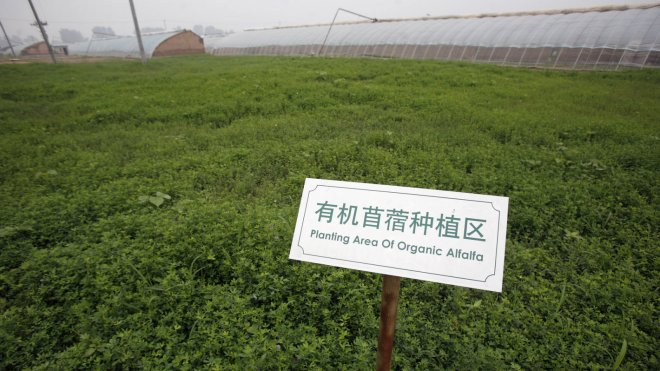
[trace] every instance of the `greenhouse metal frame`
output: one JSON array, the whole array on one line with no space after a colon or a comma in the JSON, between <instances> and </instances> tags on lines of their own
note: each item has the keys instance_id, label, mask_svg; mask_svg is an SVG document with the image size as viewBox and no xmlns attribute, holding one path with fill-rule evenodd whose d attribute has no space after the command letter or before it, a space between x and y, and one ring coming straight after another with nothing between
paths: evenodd
<instances>
[{"instance_id":1,"label":"greenhouse metal frame","mask_svg":"<svg viewBox=\"0 0 660 371\"><path fill-rule=\"evenodd\" d=\"M142 42L145 50L145 54L148 58L162 56L188 54L197 54L204 53L204 48L203 39L192 31L184 30L175 31L142 35ZM89 41L76 43L68 45L68 49L69 55L103 57L141 58L137 37L133 36L124 36L122 37L116 37L93 39Z\"/></svg>"},{"instance_id":2,"label":"greenhouse metal frame","mask_svg":"<svg viewBox=\"0 0 660 371\"><path fill-rule=\"evenodd\" d=\"M554 12L399 20L335 24L328 35L329 25L322 25L250 30L220 38L206 39L207 52L216 55L317 55L320 50L322 56L400 58L456 60L519 66L582 69L610 69L656 67L660 66L660 3L646 6L554 11ZM327 41L322 44L327 33Z\"/></svg>"}]
</instances>

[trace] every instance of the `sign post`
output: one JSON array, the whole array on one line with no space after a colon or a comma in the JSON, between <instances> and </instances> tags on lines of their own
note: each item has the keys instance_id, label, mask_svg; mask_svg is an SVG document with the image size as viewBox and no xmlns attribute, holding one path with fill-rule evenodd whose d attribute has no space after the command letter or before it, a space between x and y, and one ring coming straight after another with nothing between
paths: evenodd
<instances>
[{"instance_id":1,"label":"sign post","mask_svg":"<svg viewBox=\"0 0 660 371\"><path fill-rule=\"evenodd\" d=\"M389 369L393 344L400 278L404 277L498 292L502 289L504 258L508 209L508 198L504 197L404 187L314 179L306 179L289 256L291 259L383 274L383 287L378 350L377 369Z\"/></svg>"},{"instance_id":2,"label":"sign post","mask_svg":"<svg viewBox=\"0 0 660 371\"><path fill-rule=\"evenodd\" d=\"M381 303L380 320L380 324L376 370L381 371L390 370L392 352L395 332L396 318L400 286L400 277L396 276L383 275L383 289Z\"/></svg>"}]
</instances>

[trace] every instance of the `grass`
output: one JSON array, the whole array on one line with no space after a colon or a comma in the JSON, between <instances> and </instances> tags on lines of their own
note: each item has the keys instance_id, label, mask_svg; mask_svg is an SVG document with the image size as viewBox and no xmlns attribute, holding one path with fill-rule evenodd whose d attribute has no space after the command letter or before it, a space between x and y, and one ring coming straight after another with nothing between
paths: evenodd
<instances>
[{"instance_id":1,"label":"grass","mask_svg":"<svg viewBox=\"0 0 660 371\"><path fill-rule=\"evenodd\" d=\"M403 279L393 363L397 369L603 369L658 369L658 272L660 147L660 71L592 72L544 71L430 61L298 58L222 58L206 57L154 59L147 65L122 61L74 65L0 65L0 81L0 357L0 368L67 369L93 368L372 369L375 359L381 280L374 274L290 261L287 257L304 178L311 177L501 195L510 197L504 288L502 294Z\"/></svg>"}]
</instances>

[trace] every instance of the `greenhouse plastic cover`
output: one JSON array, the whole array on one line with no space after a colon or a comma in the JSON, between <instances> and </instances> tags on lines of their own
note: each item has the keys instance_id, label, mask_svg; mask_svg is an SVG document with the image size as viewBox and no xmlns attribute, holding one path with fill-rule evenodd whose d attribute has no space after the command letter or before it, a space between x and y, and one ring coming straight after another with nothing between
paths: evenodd
<instances>
[{"instance_id":1,"label":"greenhouse plastic cover","mask_svg":"<svg viewBox=\"0 0 660 371\"><path fill-rule=\"evenodd\" d=\"M120 37L101 39L94 39L90 41L71 44L68 47L69 54L73 55L92 56L126 57L133 58L140 58L140 52L137 37L133 36L128 36L124 37ZM146 56L151 57L156 48L163 42L171 37L183 32L181 31L172 31L163 33L142 35L142 41Z\"/></svg>"},{"instance_id":2,"label":"greenhouse plastic cover","mask_svg":"<svg viewBox=\"0 0 660 371\"><path fill-rule=\"evenodd\" d=\"M327 46L358 45L465 45L481 47L519 47L524 48L541 47L599 48L626 49L640 51L658 51L660 31L660 6L637 9L548 14L412 20L408 21L388 21L371 23L338 24L333 26L326 42ZM207 49L232 48L245 48L270 46L321 45L328 31L328 25L311 26L246 31L221 38L207 40Z\"/></svg>"},{"instance_id":3,"label":"greenhouse plastic cover","mask_svg":"<svg viewBox=\"0 0 660 371\"><path fill-rule=\"evenodd\" d=\"M12 52L10 47L6 40L2 39L0 39L0 55L12 55ZM20 52L25 45L24 43L20 42L12 42L12 46L16 54L20 54Z\"/></svg>"}]
</instances>

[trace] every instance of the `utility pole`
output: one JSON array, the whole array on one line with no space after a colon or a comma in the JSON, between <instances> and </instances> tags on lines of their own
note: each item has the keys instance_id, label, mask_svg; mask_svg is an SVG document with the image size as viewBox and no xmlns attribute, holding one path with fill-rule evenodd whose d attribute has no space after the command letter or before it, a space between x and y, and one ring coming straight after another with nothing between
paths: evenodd
<instances>
[{"instance_id":1,"label":"utility pole","mask_svg":"<svg viewBox=\"0 0 660 371\"><path fill-rule=\"evenodd\" d=\"M48 23L42 23L39 18L35 8L32 2L32 0L28 0L30 6L32 10L35 17L36 23L40 30L45 43L46 43L47 47L53 63L56 64L57 62L52 48L49 41L45 30L43 26Z\"/></svg>"},{"instance_id":2,"label":"utility pole","mask_svg":"<svg viewBox=\"0 0 660 371\"><path fill-rule=\"evenodd\" d=\"M135 29L136 34L141 55L141 59L143 64L146 64L147 60L146 59L145 53L142 41L141 34L136 14L134 5L133 0L129 0L130 5L132 13Z\"/></svg>"},{"instance_id":3,"label":"utility pole","mask_svg":"<svg viewBox=\"0 0 660 371\"><path fill-rule=\"evenodd\" d=\"M16 58L16 55L14 49L10 40L1 22L0 23L0 28L1 28L6 40L7 41L12 53L13 57Z\"/></svg>"}]
</instances>

